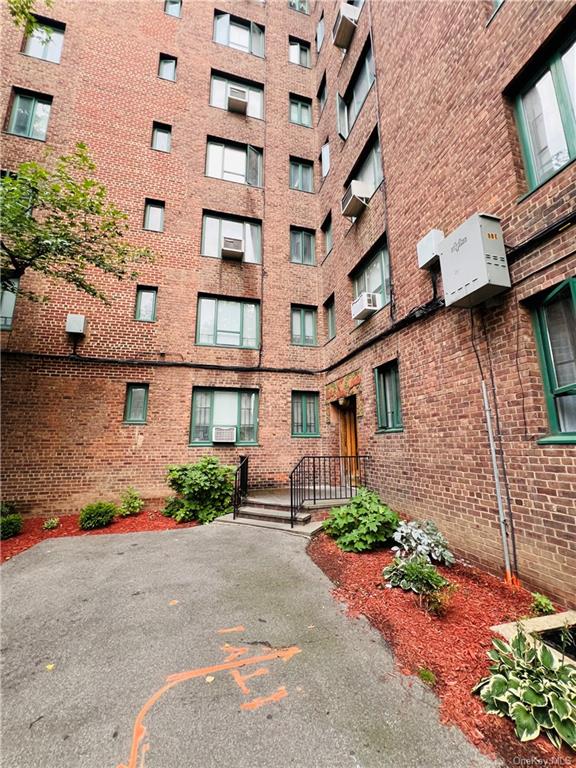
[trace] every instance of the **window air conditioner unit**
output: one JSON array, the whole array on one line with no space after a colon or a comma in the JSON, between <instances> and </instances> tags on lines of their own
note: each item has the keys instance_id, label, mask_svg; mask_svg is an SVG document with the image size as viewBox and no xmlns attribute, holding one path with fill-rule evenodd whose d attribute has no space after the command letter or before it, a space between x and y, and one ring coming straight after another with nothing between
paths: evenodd
<instances>
[{"instance_id":1,"label":"window air conditioner unit","mask_svg":"<svg viewBox=\"0 0 576 768\"><path fill-rule=\"evenodd\" d=\"M212 430L212 441L215 443L234 443L236 440L236 427L232 427L214 426Z\"/></svg>"},{"instance_id":2,"label":"window air conditioner unit","mask_svg":"<svg viewBox=\"0 0 576 768\"><path fill-rule=\"evenodd\" d=\"M349 217L357 217L363 210L371 196L371 191L369 185L361 181L353 180L343 196L341 205L342 215Z\"/></svg>"},{"instance_id":3,"label":"window air conditioner unit","mask_svg":"<svg viewBox=\"0 0 576 768\"><path fill-rule=\"evenodd\" d=\"M370 316L381 308L381 294L376 293L362 292L355 301L351 304L352 312L352 318L355 320L361 320Z\"/></svg>"},{"instance_id":4,"label":"window air conditioner unit","mask_svg":"<svg viewBox=\"0 0 576 768\"><path fill-rule=\"evenodd\" d=\"M248 94L246 89L234 86L230 86L228 92L228 110L236 113L246 114L248 101Z\"/></svg>"},{"instance_id":5,"label":"window air conditioner unit","mask_svg":"<svg viewBox=\"0 0 576 768\"><path fill-rule=\"evenodd\" d=\"M223 237L221 252L221 256L223 259L238 260L242 260L244 253L244 245L242 239L236 238Z\"/></svg>"},{"instance_id":6,"label":"window air conditioner unit","mask_svg":"<svg viewBox=\"0 0 576 768\"><path fill-rule=\"evenodd\" d=\"M349 47L350 43L355 31L357 24L357 20L361 9L344 1L341 5L334 25L332 34L333 42L337 47L345 49Z\"/></svg>"}]
</instances>

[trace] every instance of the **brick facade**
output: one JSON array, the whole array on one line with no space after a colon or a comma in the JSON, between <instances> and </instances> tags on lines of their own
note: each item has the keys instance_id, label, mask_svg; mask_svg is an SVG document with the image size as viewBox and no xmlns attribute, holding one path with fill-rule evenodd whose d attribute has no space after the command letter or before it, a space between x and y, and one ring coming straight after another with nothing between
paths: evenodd
<instances>
[{"instance_id":1,"label":"brick facade","mask_svg":"<svg viewBox=\"0 0 576 768\"><path fill-rule=\"evenodd\" d=\"M129 214L132 243L150 247L157 258L142 269L137 283L158 286L157 322L148 324L134 321L135 284L101 279L109 306L28 274L22 284L49 292L47 305L18 299L11 331L3 331L3 497L16 500L24 511L47 513L71 511L96 498L115 498L131 483L150 499L167 495L163 474L168 464L194 460L209 451L233 463L241 453L250 455L250 481L258 486L282 484L301 455L339 452L338 397L356 396L359 451L370 455L370 483L394 509L413 517L434 517L459 553L499 573L502 559L494 487L480 389L481 368L499 417L521 577L529 585L572 603L576 571L576 457L574 444L541 445L536 441L550 432L528 299L576 273L576 238L573 225L547 235L509 261L513 287L492 304L472 311L442 307L428 271L417 268L416 243L433 227L449 232L478 210L501 217L506 245L513 251L575 210L576 167L573 163L528 196L511 99L525 71L555 37L576 27L575 4L505 1L492 18L492 2L365 2L352 42L345 55L330 42L338 4L312 2L310 16L291 10L285 0L184 1L181 19L164 15L161 1L86 4L56 0L46 16L67 23L60 65L21 55L22 34L6 22L4 40L4 104L15 86L54 96L46 143L3 134L3 168L43 155L47 146L62 154L80 140L87 143L113 199ZM258 446L205 448L188 446L193 386L257 387L260 393ZM202 347L195 345L197 293L261 300L261 350ZM263 264L233 264L200 256L203 210L263 220ZM350 316L351 271L385 235L391 257L392 302L358 328ZM264 187L253 188L204 176L207 135L264 148ZM345 181L376 126L380 135L384 180L355 224L339 213ZM265 84L265 120L247 118L209 106L211 69ZM377 76L346 142L337 135L336 90L343 94L370 33ZM266 55L264 59L212 42L214 8L266 26ZM398 359L404 431L377 433L374 368ZM291 438L291 390L319 391L321 438ZM290 304L318 306L318 347L305 348L290 344ZM126 382L150 383L147 425L122 423ZM316 267L290 263L290 225L316 230ZM315 194L288 189L289 156L315 161ZM289 93L312 99L314 129L288 123ZM142 230L145 197L166 201L165 232ZM90 329L74 355L64 327L68 311L87 314ZM288 62L288 35L311 42L312 67L307 69ZM168 155L150 149L152 121L172 124L172 151ZM178 57L176 83L156 77L160 52ZM328 342L323 302L334 293L337 335ZM326 257L320 225L331 211L334 247ZM322 180L318 158L327 138L330 143L330 173ZM326 34L319 54L314 43L316 24L323 11ZM328 102L320 115L316 92L325 74ZM426 309L416 320L409 313L420 306Z\"/></svg>"}]
</instances>

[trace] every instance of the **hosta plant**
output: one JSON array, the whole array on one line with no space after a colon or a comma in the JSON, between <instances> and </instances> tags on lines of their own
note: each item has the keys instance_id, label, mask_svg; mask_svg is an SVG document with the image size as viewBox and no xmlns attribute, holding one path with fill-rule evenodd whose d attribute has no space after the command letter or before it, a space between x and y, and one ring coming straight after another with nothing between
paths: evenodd
<instances>
[{"instance_id":1,"label":"hosta plant","mask_svg":"<svg viewBox=\"0 0 576 768\"><path fill-rule=\"evenodd\" d=\"M377 495L365 488L361 488L358 493L348 504L332 509L329 518L323 522L323 529L335 539L339 548L345 551L358 552L370 550L390 540L399 523L398 515L380 501Z\"/></svg>"},{"instance_id":2,"label":"hosta plant","mask_svg":"<svg viewBox=\"0 0 576 768\"><path fill-rule=\"evenodd\" d=\"M473 692L479 694L488 713L511 718L514 723L516 734L520 741L530 741L542 734L546 735L555 747L560 748L563 742L576 752L576 666L559 661L545 644L540 643L534 648L528 641L525 633L519 624L515 638L509 643L499 639L493 639L493 648L487 653L493 663L490 668L491 674L482 680L474 687Z\"/></svg>"},{"instance_id":3,"label":"hosta plant","mask_svg":"<svg viewBox=\"0 0 576 768\"><path fill-rule=\"evenodd\" d=\"M430 594L449 586L449 581L442 576L434 565L430 563L425 555L419 555L404 559L397 557L383 571L383 576L388 583L387 587L399 587L407 591L412 591L418 595Z\"/></svg>"},{"instance_id":4,"label":"hosta plant","mask_svg":"<svg viewBox=\"0 0 576 768\"><path fill-rule=\"evenodd\" d=\"M448 542L432 520L423 522L415 521L402 521L393 537L398 546L392 548L400 558L409 558L415 555L424 556L430 561L435 561L451 567L454 562L454 556L448 548Z\"/></svg>"}]
</instances>

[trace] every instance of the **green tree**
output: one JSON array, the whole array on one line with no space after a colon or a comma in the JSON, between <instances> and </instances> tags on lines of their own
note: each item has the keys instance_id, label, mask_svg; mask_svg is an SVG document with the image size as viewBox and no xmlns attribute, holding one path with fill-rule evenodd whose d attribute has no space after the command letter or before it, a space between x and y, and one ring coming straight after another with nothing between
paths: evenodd
<instances>
[{"instance_id":1,"label":"green tree","mask_svg":"<svg viewBox=\"0 0 576 768\"><path fill-rule=\"evenodd\" d=\"M36 4L36 0L7 0L7 6L13 22L17 27L22 28L26 35L30 35L33 31L41 26L38 22L34 13ZM44 0L44 4L49 9L52 5L52 0Z\"/></svg>"},{"instance_id":2,"label":"green tree","mask_svg":"<svg viewBox=\"0 0 576 768\"><path fill-rule=\"evenodd\" d=\"M134 279L137 275L133 268L135 263L152 259L148 249L133 247L124 240L128 227L126 214L109 201L106 187L93 177L96 169L85 144L79 143L72 154L59 157L52 163L25 162L21 164L15 174L6 174L1 181L1 245L2 289L15 292L14 280L23 276L28 269L71 284L79 290L107 302L106 295L93 283L96 273L93 268L120 279ZM19 291L31 299L44 298L30 292Z\"/></svg>"}]
</instances>

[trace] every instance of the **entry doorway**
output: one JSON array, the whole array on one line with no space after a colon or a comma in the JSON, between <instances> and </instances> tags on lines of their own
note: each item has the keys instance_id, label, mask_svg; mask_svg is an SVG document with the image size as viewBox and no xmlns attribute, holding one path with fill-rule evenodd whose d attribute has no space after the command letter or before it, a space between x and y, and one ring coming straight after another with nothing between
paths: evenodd
<instances>
[{"instance_id":1,"label":"entry doorway","mask_svg":"<svg viewBox=\"0 0 576 768\"><path fill-rule=\"evenodd\" d=\"M341 456L354 457L358 456L357 411L356 396L351 396L339 399L337 405L339 417L340 439L340 452ZM342 459L341 476L340 484L349 487L351 496L355 492L355 488L358 484L359 469L357 459Z\"/></svg>"}]
</instances>

